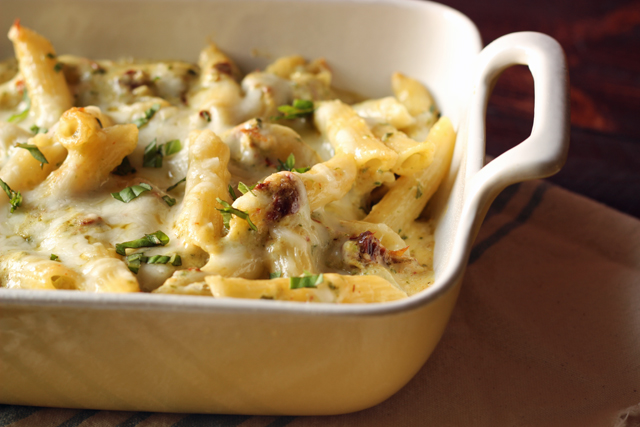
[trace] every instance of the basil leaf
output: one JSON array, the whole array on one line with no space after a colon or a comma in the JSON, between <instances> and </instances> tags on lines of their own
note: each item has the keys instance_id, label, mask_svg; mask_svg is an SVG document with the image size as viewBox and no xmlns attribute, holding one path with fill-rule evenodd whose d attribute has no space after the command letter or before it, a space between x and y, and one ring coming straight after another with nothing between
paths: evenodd
<instances>
[{"instance_id":1,"label":"basil leaf","mask_svg":"<svg viewBox=\"0 0 640 427\"><path fill-rule=\"evenodd\" d=\"M162 255L156 255L149 257L147 261L148 264L166 264L170 261L170 256Z\"/></svg>"},{"instance_id":2,"label":"basil leaf","mask_svg":"<svg viewBox=\"0 0 640 427\"><path fill-rule=\"evenodd\" d=\"M281 278L282 274L280 271L277 271L269 274L269 279Z\"/></svg>"},{"instance_id":3,"label":"basil leaf","mask_svg":"<svg viewBox=\"0 0 640 427\"><path fill-rule=\"evenodd\" d=\"M315 275L306 274L302 277L290 277L290 289L309 288L316 288L319 284L323 282L323 274Z\"/></svg>"},{"instance_id":4,"label":"basil leaf","mask_svg":"<svg viewBox=\"0 0 640 427\"><path fill-rule=\"evenodd\" d=\"M1 178L0 181L0 186L5 192L10 199L11 208L10 211L12 214L18 206L19 207L22 203L22 196L20 191L15 191L10 188Z\"/></svg>"},{"instance_id":5,"label":"basil leaf","mask_svg":"<svg viewBox=\"0 0 640 427\"><path fill-rule=\"evenodd\" d=\"M137 274L142 263L147 261L148 258L142 253L134 253L125 257L125 261L129 270L136 274Z\"/></svg>"},{"instance_id":6,"label":"basil leaf","mask_svg":"<svg viewBox=\"0 0 640 427\"><path fill-rule=\"evenodd\" d=\"M144 116L133 121L134 124L139 128L140 128L147 124L160 109L162 105L155 103L157 104L153 104L150 108L145 111Z\"/></svg>"},{"instance_id":7,"label":"basil leaf","mask_svg":"<svg viewBox=\"0 0 640 427\"><path fill-rule=\"evenodd\" d=\"M174 154L180 151L182 148L181 142L177 139L166 142L165 144L164 144L160 146L161 151L164 156L169 156Z\"/></svg>"},{"instance_id":8,"label":"basil leaf","mask_svg":"<svg viewBox=\"0 0 640 427\"><path fill-rule=\"evenodd\" d=\"M120 165L110 173L120 176L125 176L127 175L136 173L136 169L132 166L128 157L124 157Z\"/></svg>"},{"instance_id":9,"label":"basil leaf","mask_svg":"<svg viewBox=\"0 0 640 427\"><path fill-rule=\"evenodd\" d=\"M128 203L136 198L146 191L150 191L152 188L149 184L143 183L138 184L140 185L135 185L124 189L119 192L111 193L112 197L116 199L125 203Z\"/></svg>"},{"instance_id":10,"label":"basil leaf","mask_svg":"<svg viewBox=\"0 0 640 427\"><path fill-rule=\"evenodd\" d=\"M251 221L250 216L247 212L242 211L232 207L228 202L224 201L219 198L215 198L223 207L223 209L215 208L222 213L224 225L228 230L231 217L231 215L235 215L242 219L246 220L252 230L257 231L257 228L253 222Z\"/></svg>"},{"instance_id":11,"label":"basil leaf","mask_svg":"<svg viewBox=\"0 0 640 427\"><path fill-rule=\"evenodd\" d=\"M239 191L243 194L245 194L248 192L257 197L257 195L252 191L255 187L256 186L255 184L252 186L248 186L242 182L240 182L238 183L238 187Z\"/></svg>"},{"instance_id":12,"label":"basil leaf","mask_svg":"<svg viewBox=\"0 0 640 427\"><path fill-rule=\"evenodd\" d=\"M27 143L19 143L16 145L20 148L27 149L33 157L41 163L40 167L41 167L42 170L44 163L48 164L48 162L46 158L36 145L32 145Z\"/></svg>"},{"instance_id":13,"label":"basil leaf","mask_svg":"<svg viewBox=\"0 0 640 427\"><path fill-rule=\"evenodd\" d=\"M163 160L163 156L160 148L157 147L156 142L156 138L154 138L153 141L146 146L143 157L143 167L158 168L162 167Z\"/></svg>"},{"instance_id":14,"label":"basil leaf","mask_svg":"<svg viewBox=\"0 0 640 427\"><path fill-rule=\"evenodd\" d=\"M50 256L50 260L54 260L55 261L59 260L59 257L55 254L52 253Z\"/></svg>"},{"instance_id":15,"label":"basil leaf","mask_svg":"<svg viewBox=\"0 0 640 427\"><path fill-rule=\"evenodd\" d=\"M175 255L172 255L168 262L169 263L174 266L181 266L182 264L181 260L181 256L177 254L173 254Z\"/></svg>"},{"instance_id":16,"label":"basil leaf","mask_svg":"<svg viewBox=\"0 0 640 427\"><path fill-rule=\"evenodd\" d=\"M127 248L136 248L147 247L164 246L169 243L169 238L166 234L161 231L157 231L151 234L147 234L142 238L135 240L127 242L120 243L115 245L116 253L125 256Z\"/></svg>"},{"instance_id":17,"label":"basil leaf","mask_svg":"<svg viewBox=\"0 0 640 427\"><path fill-rule=\"evenodd\" d=\"M162 199L166 202L168 206L174 206L176 203L176 199L173 198L167 195L163 196Z\"/></svg>"},{"instance_id":18,"label":"basil leaf","mask_svg":"<svg viewBox=\"0 0 640 427\"><path fill-rule=\"evenodd\" d=\"M56 73L62 70L63 68L63 64L61 62L57 62L54 66L54 68L53 68Z\"/></svg>"},{"instance_id":19,"label":"basil leaf","mask_svg":"<svg viewBox=\"0 0 640 427\"><path fill-rule=\"evenodd\" d=\"M228 187L228 191L231 197L234 201L238 198L237 197L234 190L233 191L233 187L229 184Z\"/></svg>"},{"instance_id":20,"label":"basil leaf","mask_svg":"<svg viewBox=\"0 0 640 427\"><path fill-rule=\"evenodd\" d=\"M26 88L23 91L23 100L26 104L25 108L22 112L15 114L11 116L6 120L9 122L19 122L27 118L31 105L31 101L28 95L28 92Z\"/></svg>"},{"instance_id":21,"label":"basil leaf","mask_svg":"<svg viewBox=\"0 0 640 427\"><path fill-rule=\"evenodd\" d=\"M283 105L278 107L278 111L283 114L283 115L272 118L273 119L278 120L282 119L289 120L308 117L312 114L314 110L314 106L313 101L307 100L296 99L291 106L289 105Z\"/></svg>"},{"instance_id":22,"label":"basil leaf","mask_svg":"<svg viewBox=\"0 0 640 427\"><path fill-rule=\"evenodd\" d=\"M43 133L44 134L48 132L48 129L39 127L40 126L33 124L30 128L31 132L35 134Z\"/></svg>"},{"instance_id":23,"label":"basil leaf","mask_svg":"<svg viewBox=\"0 0 640 427\"><path fill-rule=\"evenodd\" d=\"M125 257L125 262L127 263L127 267L134 273L137 274L142 263L155 264L170 264L174 266L182 266L180 255L174 253L172 256L164 255L155 255L148 257L143 254L145 253L134 253Z\"/></svg>"},{"instance_id":24,"label":"basil leaf","mask_svg":"<svg viewBox=\"0 0 640 427\"><path fill-rule=\"evenodd\" d=\"M168 192L173 190L174 189L180 184L184 182L186 182L186 178L187 177L183 178L168 188L167 189L166 191Z\"/></svg>"}]
</instances>

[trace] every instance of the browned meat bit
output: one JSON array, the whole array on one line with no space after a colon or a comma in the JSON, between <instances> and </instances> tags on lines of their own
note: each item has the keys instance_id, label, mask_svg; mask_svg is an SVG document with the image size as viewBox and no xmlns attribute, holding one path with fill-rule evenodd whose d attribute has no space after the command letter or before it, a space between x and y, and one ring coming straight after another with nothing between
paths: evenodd
<instances>
[{"instance_id":1,"label":"browned meat bit","mask_svg":"<svg viewBox=\"0 0 640 427\"><path fill-rule=\"evenodd\" d=\"M361 260L366 263L371 262L382 263L387 261L385 259L386 249L376 237L369 231L365 231L358 236L350 238L350 240L355 240L358 247Z\"/></svg>"},{"instance_id":2,"label":"browned meat bit","mask_svg":"<svg viewBox=\"0 0 640 427\"><path fill-rule=\"evenodd\" d=\"M297 213L300 208L299 197L297 186L292 174L283 174L281 179L269 182L269 191L271 191L273 200L267 212L266 217L269 221L276 222L288 215Z\"/></svg>"}]
</instances>

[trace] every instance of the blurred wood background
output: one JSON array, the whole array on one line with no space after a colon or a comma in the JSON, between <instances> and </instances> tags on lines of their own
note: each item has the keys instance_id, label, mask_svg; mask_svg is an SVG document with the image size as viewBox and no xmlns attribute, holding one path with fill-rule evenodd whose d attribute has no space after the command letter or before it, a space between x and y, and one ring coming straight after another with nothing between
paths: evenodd
<instances>
[{"instance_id":1,"label":"blurred wood background","mask_svg":"<svg viewBox=\"0 0 640 427\"><path fill-rule=\"evenodd\" d=\"M567 163L561 172L548 180L556 184L634 216L640 218L640 1L618 0L583 0L572 2L565 0L496 0L488 1L466 0L441 0L446 4L466 14L478 27L485 45L505 34L520 31L538 31L554 37L562 46L568 59L571 87L571 146ZM499 80L489 104L487 122L487 153L496 156L529 136L532 123L534 99L532 78L525 66L518 66L506 70Z\"/></svg>"}]
</instances>

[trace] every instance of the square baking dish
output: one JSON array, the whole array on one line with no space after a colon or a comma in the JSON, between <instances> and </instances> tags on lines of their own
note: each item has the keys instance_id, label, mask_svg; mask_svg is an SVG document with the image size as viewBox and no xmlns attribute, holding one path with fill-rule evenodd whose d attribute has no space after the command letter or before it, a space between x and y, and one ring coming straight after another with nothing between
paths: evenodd
<instances>
[{"instance_id":1,"label":"square baking dish","mask_svg":"<svg viewBox=\"0 0 640 427\"><path fill-rule=\"evenodd\" d=\"M334 71L334 85L372 97L390 95L390 75L398 70L427 84L444 114L450 117L458 132L454 158L448 177L427 207L436 221L435 284L408 299L390 303L366 305L301 304L275 301L225 300L188 296L137 294L95 294L67 291L48 292L3 289L0 294L0 403L113 410L291 415L346 413L370 407L388 398L406 384L424 364L440 338L453 309L474 237L492 200L506 185L553 174L563 165L568 147L567 69L561 47L549 37L536 33L515 33L499 39L483 50L477 29L469 19L449 7L429 2L389 0L365 1L97 0L87 1L3 0L0 28L8 29L15 18L51 39L58 52L97 58L135 57L194 61L209 37L217 42L246 72L264 65L280 55L300 54L308 58L325 57ZM484 166L484 115L492 84L503 69L513 64L528 64L535 79L535 115L531 137ZM0 58L14 55L8 39L0 40Z\"/></svg>"}]
</instances>

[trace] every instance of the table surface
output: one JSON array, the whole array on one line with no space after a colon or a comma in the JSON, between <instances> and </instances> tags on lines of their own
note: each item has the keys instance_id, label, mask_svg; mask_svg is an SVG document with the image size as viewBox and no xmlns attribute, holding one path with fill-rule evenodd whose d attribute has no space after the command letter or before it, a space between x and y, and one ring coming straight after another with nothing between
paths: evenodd
<instances>
[{"instance_id":1,"label":"table surface","mask_svg":"<svg viewBox=\"0 0 640 427\"><path fill-rule=\"evenodd\" d=\"M609 1L583 0L576 2L565 0L522 0L516 3L509 0L476 1L472 0L444 0L442 2L464 13L477 24L485 45L505 34L521 31L538 31L554 37L562 46L568 59L571 88L571 143L568 160L562 171L550 179L553 183L636 217L640 216L640 2L631 0L613 0ZM489 104L487 122L487 154L496 156L529 136L532 123L534 102L532 77L525 66L507 69L500 78Z\"/></svg>"}]
</instances>

